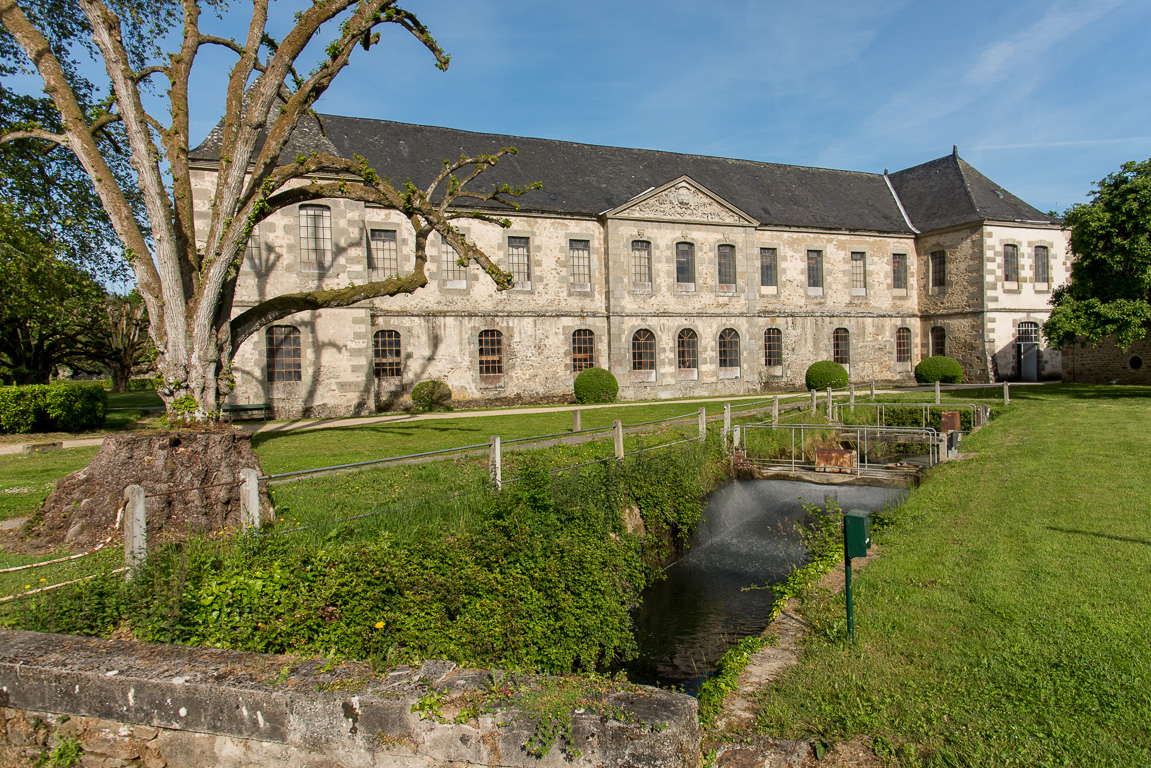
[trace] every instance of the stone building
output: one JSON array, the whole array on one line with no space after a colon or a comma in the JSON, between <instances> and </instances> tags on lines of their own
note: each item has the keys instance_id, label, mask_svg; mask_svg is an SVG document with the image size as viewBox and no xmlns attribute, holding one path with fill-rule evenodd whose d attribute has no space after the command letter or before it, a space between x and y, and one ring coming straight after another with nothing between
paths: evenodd
<instances>
[{"instance_id":1,"label":"stone building","mask_svg":"<svg viewBox=\"0 0 1151 768\"><path fill-rule=\"evenodd\" d=\"M515 288L501 293L475 266L459 268L455 252L432 236L428 286L413 294L369 301L355 307L300 313L246 341L235 361L235 403L273 403L278 417L348 415L388 407L420 380L444 379L459 400L497 404L568 401L575 372L593 364L613 371L626 399L744 394L801 385L809 363L830 358L845 364L854 382L910 382L915 363L933 353L960 359L968 381L1059 377L1060 355L1043 347L1037 330L1048 314L1048 296L1069 274L1070 252L1059 223L1001 188L954 154L894 173L872 174L496 135L357 118L322 116L323 129L300 127L290 152L315 149L347 157L361 155L384 176L425 186L447 159L516 146L482 181L544 185L522 198L508 230L480 221L463 221L460 230L516 277ZM238 276L235 312L279 293L358 284L413 269L415 231L397 212L340 199L281 210L260 224ZM217 157L215 132L192 154L198 209L206 214Z\"/></svg>"}]
</instances>

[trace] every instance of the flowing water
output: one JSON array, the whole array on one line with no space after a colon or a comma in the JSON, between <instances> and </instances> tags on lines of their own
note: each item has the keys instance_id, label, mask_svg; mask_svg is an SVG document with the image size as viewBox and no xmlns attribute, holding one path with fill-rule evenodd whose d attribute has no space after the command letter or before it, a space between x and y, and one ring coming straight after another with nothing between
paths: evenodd
<instances>
[{"instance_id":1,"label":"flowing water","mask_svg":"<svg viewBox=\"0 0 1151 768\"><path fill-rule=\"evenodd\" d=\"M635 612L634 621L639 657L628 665L629 678L638 683L679 686L693 695L712 673L718 658L740 638L761 633L767 626L774 599L771 589L743 590L750 585L769 585L782 580L804 561L805 553L795 525L804 518L803 501L823 506L827 497L835 498L840 508L876 511L899 502L906 490L860 486L829 485L781 480L736 480L712 493L705 501L704 516L685 555L665 570L666 579L644 591L642 604Z\"/></svg>"}]
</instances>

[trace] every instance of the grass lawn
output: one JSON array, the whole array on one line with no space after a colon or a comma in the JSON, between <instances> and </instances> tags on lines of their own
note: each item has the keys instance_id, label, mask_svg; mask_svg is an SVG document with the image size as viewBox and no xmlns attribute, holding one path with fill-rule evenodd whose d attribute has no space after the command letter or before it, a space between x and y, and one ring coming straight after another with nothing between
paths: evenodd
<instances>
[{"instance_id":1,"label":"grass lawn","mask_svg":"<svg viewBox=\"0 0 1151 768\"><path fill-rule=\"evenodd\" d=\"M843 596L809 594L802 610L814 630L801 663L757 699L757 727L766 734L838 741L862 734L872 737L877 751L895 765L1151 766L1151 516L1148 499L1151 480L1147 435L1151 429L1151 388L1064 386L1013 389L1011 407L962 445L976 457L938 467L902 508L894 524L877 535L884 555L856 578L856 646L846 643Z\"/></svg>"},{"instance_id":2,"label":"grass lawn","mask_svg":"<svg viewBox=\"0 0 1151 768\"><path fill-rule=\"evenodd\" d=\"M17 454L0 456L0 520L26 516L38 509L49 494L57 480L87 465L98 450L95 446L32 454Z\"/></svg>"},{"instance_id":3,"label":"grass lawn","mask_svg":"<svg viewBox=\"0 0 1151 768\"><path fill-rule=\"evenodd\" d=\"M143 389L120 393L109 393L107 397L108 408L130 408L137 409L159 407L163 407L163 402L154 389Z\"/></svg>"}]
</instances>

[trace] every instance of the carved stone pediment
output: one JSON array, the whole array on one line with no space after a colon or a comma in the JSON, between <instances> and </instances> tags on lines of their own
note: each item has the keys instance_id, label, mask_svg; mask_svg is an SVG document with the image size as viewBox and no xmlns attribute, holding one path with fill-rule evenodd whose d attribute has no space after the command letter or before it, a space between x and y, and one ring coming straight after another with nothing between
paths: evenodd
<instances>
[{"instance_id":1,"label":"carved stone pediment","mask_svg":"<svg viewBox=\"0 0 1151 768\"><path fill-rule=\"evenodd\" d=\"M755 226L756 221L689 178L684 176L660 187L650 190L619 207L607 212L608 216L620 218L659 221L677 221L748 226Z\"/></svg>"}]
</instances>

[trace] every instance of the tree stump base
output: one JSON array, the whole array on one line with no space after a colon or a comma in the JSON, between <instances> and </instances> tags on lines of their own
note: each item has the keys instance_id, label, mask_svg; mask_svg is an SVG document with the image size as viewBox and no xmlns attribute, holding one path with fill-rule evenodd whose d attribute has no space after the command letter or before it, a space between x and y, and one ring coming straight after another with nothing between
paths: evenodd
<instances>
[{"instance_id":1,"label":"tree stump base","mask_svg":"<svg viewBox=\"0 0 1151 768\"><path fill-rule=\"evenodd\" d=\"M251 468L263 474L247 433L230 430L195 432L149 433L123 433L107 437L89 465L59 480L40 511L31 518L24 532L24 548L30 551L43 551L65 547L76 550L88 549L111 534L128 485L140 485L145 489L148 543L200 533L213 533L240 526L240 469ZM260 484L261 520L271 520L271 506L264 483Z\"/></svg>"}]
</instances>

